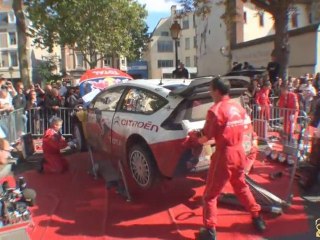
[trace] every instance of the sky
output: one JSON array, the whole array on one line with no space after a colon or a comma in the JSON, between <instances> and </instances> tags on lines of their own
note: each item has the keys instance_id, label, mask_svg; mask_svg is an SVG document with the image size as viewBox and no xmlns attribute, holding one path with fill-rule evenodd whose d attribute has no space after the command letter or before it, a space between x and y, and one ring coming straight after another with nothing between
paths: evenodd
<instances>
[{"instance_id":1,"label":"sky","mask_svg":"<svg viewBox=\"0 0 320 240\"><path fill-rule=\"evenodd\" d=\"M146 8L148 12L148 16L146 20L147 24L149 27L148 32L152 32L161 18L168 17L170 16L170 9L172 5L178 5L172 0L138 0L138 2L142 4L146 4Z\"/></svg>"}]
</instances>

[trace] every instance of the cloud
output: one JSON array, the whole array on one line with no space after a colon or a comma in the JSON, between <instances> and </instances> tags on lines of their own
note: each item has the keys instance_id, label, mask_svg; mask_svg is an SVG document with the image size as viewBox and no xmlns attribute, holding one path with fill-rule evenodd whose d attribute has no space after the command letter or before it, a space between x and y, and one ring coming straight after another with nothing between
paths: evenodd
<instances>
[{"instance_id":1,"label":"cloud","mask_svg":"<svg viewBox=\"0 0 320 240\"><path fill-rule=\"evenodd\" d=\"M172 5L179 5L173 0L138 0L138 2L142 4L146 4L146 8L149 13L153 13L157 12L162 13L166 13L170 12L170 9Z\"/></svg>"}]
</instances>

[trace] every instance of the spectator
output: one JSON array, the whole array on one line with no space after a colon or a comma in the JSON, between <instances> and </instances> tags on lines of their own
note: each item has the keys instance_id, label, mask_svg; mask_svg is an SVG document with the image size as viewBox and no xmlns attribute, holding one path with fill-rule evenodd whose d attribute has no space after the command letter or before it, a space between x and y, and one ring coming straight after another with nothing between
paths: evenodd
<instances>
[{"instance_id":1,"label":"spectator","mask_svg":"<svg viewBox=\"0 0 320 240\"><path fill-rule=\"evenodd\" d=\"M0 138L0 182L2 178L9 176L13 176L13 174L11 170L12 169L12 165L10 164L8 164L8 159L11 155L10 153L12 148L7 140Z\"/></svg>"},{"instance_id":2,"label":"spectator","mask_svg":"<svg viewBox=\"0 0 320 240\"><path fill-rule=\"evenodd\" d=\"M319 72L315 75L314 80L314 86L318 93L320 90L320 73Z\"/></svg>"},{"instance_id":3,"label":"spectator","mask_svg":"<svg viewBox=\"0 0 320 240\"><path fill-rule=\"evenodd\" d=\"M7 90L8 89L4 89L0 90L0 112L10 112L14 110L13 105L12 107L11 97L10 99L9 94Z\"/></svg>"},{"instance_id":4,"label":"spectator","mask_svg":"<svg viewBox=\"0 0 320 240\"><path fill-rule=\"evenodd\" d=\"M273 86L273 90L274 96L278 98L279 96L280 98L281 92L281 87L283 83L282 78L277 78L277 79Z\"/></svg>"},{"instance_id":5,"label":"spectator","mask_svg":"<svg viewBox=\"0 0 320 240\"><path fill-rule=\"evenodd\" d=\"M69 108L73 108L77 105L81 103L82 103L82 99L79 96L75 91L76 90L75 88L71 88L70 90L69 88L69 94L68 94L69 96L67 97L65 106Z\"/></svg>"},{"instance_id":6,"label":"spectator","mask_svg":"<svg viewBox=\"0 0 320 240\"><path fill-rule=\"evenodd\" d=\"M188 79L189 77L189 73L187 69L185 68L183 63L180 63L177 69L174 70L172 74L173 76L173 78L183 78Z\"/></svg>"},{"instance_id":7,"label":"spectator","mask_svg":"<svg viewBox=\"0 0 320 240\"><path fill-rule=\"evenodd\" d=\"M28 128L28 132L31 132L36 134L40 134L40 113L41 105L38 100L37 95L35 90L31 90L29 93L29 95L26 108L27 108L29 116L28 121L29 119L29 122L27 126Z\"/></svg>"},{"instance_id":8,"label":"spectator","mask_svg":"<svg viewBox=\"0 0 320 240\"><path fill-rule=\"evenodd\" d=\"M242 68L242 63L234 62L233 61L233 66L231 71L240 71Z\"/></svg>"},{"instance_id":9,"label":"spectator","mask_svg":"<svg viewBox=\"0 0 320 240\"><path fill-rule=\"evenodd\" d=\"M289 92L288 87L287 85L283 85L281 88L281 95L278 102L279 107L287 110L281 111L280 115L282 115L283 119L283 125L284 137L289 137L289 136L292 132L297 121L297 119L299 112L299 105L297 95L293 92Z\"/></svg>"},{"instance_id":10,"label":"spectator","mask_svg":"<svg viewBox=\"0 0 320 240\"><path fill-rule=\"evenodd\" d=\"M252 101L253 99L252 104L256 103L255 102L255 100L256 94L260 91L260 87L258 79L253 79L248 89L251 96Z\"/></svg>"},{"instance_id":11,"label":"spectator","mask_svg":"<svg viewBox=\"0 0 320 240\"><path fill-rule=\"evenodd\" d=\"M279 78L280 70L280 64L276 61L276 57L272 55L271 58L271 62L269 62L267 66L267 70L269 75L269 79L272 85L276 82L277 78L278 76Z\"/></svg>"},{"instance_id":12,"label":"spectator","mask_svg":"<svg viewBox=\"0 0 320 240\"><path fill-rule=\"evenodd\" d=\"M27 103L25 94L24 93L24 86L22 82L18 82L16 85L16 88L17 94L13 97L12 102L14 109L26 109L26 103Z\"/></svg>"},{"instance_id":13,"label":"spectator","mask_svg":"<svg viewBox=\"0 0 320 240\"><path fill-rule=\"evenodd\" d=\"M58 89L54 88L52 88L52 89L47 96L46 94L45 103L45 107L49 112L53 112L56 113L59 108L62 107L61 95L60 97Z\"/></svg>"},{"instance_id":14,"label":"spectator","mask_svg":"<svg viewBox=\"0 0 320 240\"><path fill-rule=\"evenodd\" d=\"M266 81L263 85L262 89L258 92L255 99L258 106L258 110L260 111L260 118L269 121L270 119L270 106L271 104L269 96L271 87L271 83L268 81Z\"/></svg>"},{"instance_id":15,"label":"spectator","mask_svg":"<svg viewBox=\"0 0 320 240\"><path fill-rule=\"evenodd\" d=\"M59 90L59 94L61 97L65 97L67 93L67 89L65 85L65 82L57 81L56 86L57 84L57 89Z\"/></svg>"},{"instance_id":16,"label":"spectator","mask_svg":"<svg viewBox=\"0 0 320 240\"><path fill-rule=\"evenodd\" d=\"M303 110L307 113L310 113L312 101L313 99L316 95L316 90L313 86L312 83L312 79L308 79L306 84L301 85L300 90L301 90L302 98L302 106L301 104L302 110Z\"/></svg>"}]
</instances>

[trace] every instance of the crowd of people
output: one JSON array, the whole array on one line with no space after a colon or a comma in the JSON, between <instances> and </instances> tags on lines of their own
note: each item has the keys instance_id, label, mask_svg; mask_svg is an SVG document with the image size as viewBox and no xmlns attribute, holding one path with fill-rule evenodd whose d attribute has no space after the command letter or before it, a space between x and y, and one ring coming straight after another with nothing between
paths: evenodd
<instances>
[{"instance_id":1,"label":"crowd of people","mask_svg":"<svg viewBox=\"0 0 320 240\"><path fill-rule=\"evenodd\" d=\"M314 120L312 124L316 127L319 121L320 113L320 73L313 75L308 73L297 78L295 77L290 77L285 81L278 77L274 79L269 77L265 78L254 78L249 89L250 96L252 97L251 103L259 106L260 114L265 120L270 120L270 106L291 109L298 111L303 111Z\"/></svg>"},{"instance_id":2,"label":"crowd of people","mask_svg":"<svg viewBox=\"0 0 320 240\"><path fill-rule=\"evenodd\" d=\"M0 78L0 113L11 112L18 109L23 109L22 117L25 125L29 130L36 128L35 123L41 118L47 123L49 118L56 113L62 108L73 108L78 104L82 103L82 100L80 96L80 91L79 87L67 87L65 82L59 81L45 84L43 88L38 84L32 84L27 88L25 88L23 82L19 81L14 84L10 81L4 78Z\"/></svg>"},{"instance_id":3,"label":"crowd of people","mask_svg":"<svg viewBox=\"0 0 320 240\"><path fill-rule=\"evenodd\" d=\"M13 85L12 82L4 78L0 78L0 111L10 111L22 108L27 110L33 108L38 107L42 107L48 109L55 110L61 107L73 107L81 102L80 97L80 92L79 87L73 87L67 88L66 83L59 81L51 83L47 83L43 88L38 84L31 84L29 88L25 89L24 84L20 81Z\"/></svg>"}]
</instances>

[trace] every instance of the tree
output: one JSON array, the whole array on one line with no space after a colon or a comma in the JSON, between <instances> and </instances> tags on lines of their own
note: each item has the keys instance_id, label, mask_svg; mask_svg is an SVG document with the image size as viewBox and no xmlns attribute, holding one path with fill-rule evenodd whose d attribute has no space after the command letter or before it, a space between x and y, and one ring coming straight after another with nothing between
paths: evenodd
<instances>
[{"instance_id":1,"label":"tree","mask_svg":"<svg viewBox=\"0 0 320 240\"><path fill-rule=\"evenodd\" d=\"M30 33L35 39L35 43L43 47L48 47L51 51L55 44L63 46L68 46L82 53L85 61L89 64L90 68L96 67L98 61L102 59L107 55L112 56L117 56L121 55L128 56L134 56L137 46L144 47L144 30L146 26L144 19L147 13L145 7L135 1L121 0L97 0L93 1L83 0L26 0L27 8L34 30Z\"/></svg>"},{"instance_id":2,"label":"tree","mask_svg":"<svg viewBox=\"0 0 320 240\"><path fill-rule=\"evenodd\" d=\"M12 6L15 14L16 20L17 35L18 43L18 51L19 67L21 79L24 84L26 87L30 86L31 82L31 80L29 74L29 68L27 50L27 36L26 34L27 30L27 26L24 12L23 11L23 0L13 0L13 4Z\"/></svg>"},{"instance_id":3,"label":"tree","mask_svg":"<svg viewBox=\"0 0 320 240\"><path fill-rule=\"evenodd\" d=\"M280 77L286 79L289 57L290 52L289 41L288 26L289 20L289 16L294 10L293 5L297 3L310 4L312 3L312 0L251 0L251 4L252 3L264 11L269 12L273 16L274 20L275 28L274 49L272 53L276 58L280 65ZM209 0L193 0L192 4L193 4L195 10L201 13L203 6L210 2ZM231 0L221 0L220 3L225 3L226 7L226 10L231 9L227 7L230 4ZM236 13L232 12L225 12L224 17L229 14L229 18L234 18ZM189 4L190 9L190 0L177 0L177 2L185 4ZM248 2L248 0L241 0L244 2Z\"/></svg>"}]
</instances>

